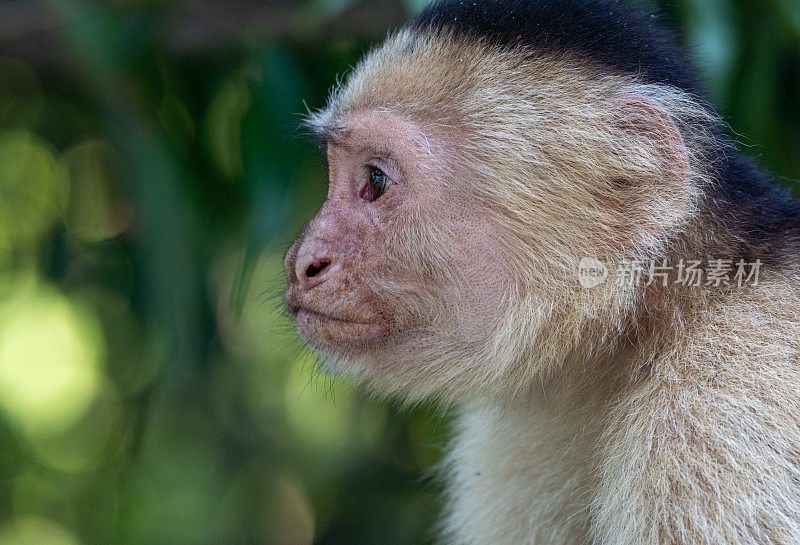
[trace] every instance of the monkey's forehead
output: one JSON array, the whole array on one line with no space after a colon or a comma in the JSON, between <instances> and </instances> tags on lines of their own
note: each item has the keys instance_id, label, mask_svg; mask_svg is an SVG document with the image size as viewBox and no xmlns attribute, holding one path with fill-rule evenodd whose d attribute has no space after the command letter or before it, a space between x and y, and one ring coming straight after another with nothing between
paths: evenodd
<instances>
[{"instance_id":1,"label":"monkey's forehead","mask_svg":"<svg viewBox=\"0 0 800 545\"><path fill-rule=\"evenodd\" d=\"M496 127L498 123L512 131L515 123L527 125L536 120L538 114L554 120L558 111L568 108L571 119L578 117L580 105L595 104L624 86L636 82L636 77L601 70L596 62L568 51L555 55L526 51L518 46L514 49L505 49L458 35L446 29L430 33L410 27L402 29L365 57L334 92L325 108L309 116L305 125L321 144L346 136L347 119L360 112L386 112L429 125L452 128Z\"/></svg>"},{"instance_id":2,"label":"monkey's forehead","mask_svg":"<svg viewBox=\"0 0 800 545\"><path fill-rule=\"evenodd\" d=\"M558 54L565 51L578 53L618 72L637 75L649 83L663 83L694 93L699 91L697 82L685 62L686 56L675 43L671 33L655 25L655 17L615 0L443 0L435 2L408 23L407 27L425 33L436 33L444 30L467 39L478 40L503 48L511 49L521 46L534 50Z\"/></svg>"}]
</instances>

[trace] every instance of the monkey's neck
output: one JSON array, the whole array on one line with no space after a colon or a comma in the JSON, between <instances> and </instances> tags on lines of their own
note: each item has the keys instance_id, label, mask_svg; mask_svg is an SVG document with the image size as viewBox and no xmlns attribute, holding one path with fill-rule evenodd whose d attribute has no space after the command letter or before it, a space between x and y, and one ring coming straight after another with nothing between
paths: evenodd
<instances>
[{"instance_id":1,"label":"monkey's neck","mask_svg":"<svg viewBox=\"0 0 800 545\"><path fill-rule=\"evenodd\" d=\"M456 436L446 462L449 499L444 520L445 530L457 536L469 536L470 543L583 543L589 525L584 494L591 476L591 457L598 439L597 428L588 429L584 418L571 413L558 413L540 399L531 398L523 401L477 400L462 408L458 419Z\"/></svg>"}]
</instances>

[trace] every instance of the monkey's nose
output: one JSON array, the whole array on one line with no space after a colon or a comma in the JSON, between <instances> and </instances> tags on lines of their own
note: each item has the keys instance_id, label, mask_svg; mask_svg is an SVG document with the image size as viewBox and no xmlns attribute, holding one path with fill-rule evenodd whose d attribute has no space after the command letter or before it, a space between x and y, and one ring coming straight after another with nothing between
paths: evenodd
<instances>
[{"instance_id":1,"label":"monkey's nose","mask_svg":"<svg viewBox=\"0 0 800 545\"><path fill-rule=\"evenodd\" d=\"M324 282L332 268L332 259L324 253L310 252L301 252L296 262L296 275L301 287L306 290L310 289Z\"/></svg>"}]
</instances>

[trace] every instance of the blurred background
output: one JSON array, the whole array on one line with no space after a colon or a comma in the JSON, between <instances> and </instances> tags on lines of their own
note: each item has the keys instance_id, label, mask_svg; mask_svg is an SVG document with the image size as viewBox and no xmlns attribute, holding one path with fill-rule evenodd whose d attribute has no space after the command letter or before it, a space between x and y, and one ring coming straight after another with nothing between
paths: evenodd
<instances>
[{"instance_id":1,"label":"blurred background","mask_svg":"<svg viewBox=\"0 0 800 545\"><path fill-rule=\"evenodd\" d=\"M415 544L432 542L431 526L439 510L435 483L428 473L447 441L447 418L429 406L407 411L369 399L340 382L314 372L314 361L296 340L281 303L283 251L324 198L326 174L321 154L301 137L296 127L306 109L322 107L329 88L370 47L422 6L425 0L205 0L7 1L0 3L0 545ZM747 151L792 189L800 175L800 3L796 0L676 0L639 3L660 10L690 48L718 107Z\"/></svg>"}]
</instances>

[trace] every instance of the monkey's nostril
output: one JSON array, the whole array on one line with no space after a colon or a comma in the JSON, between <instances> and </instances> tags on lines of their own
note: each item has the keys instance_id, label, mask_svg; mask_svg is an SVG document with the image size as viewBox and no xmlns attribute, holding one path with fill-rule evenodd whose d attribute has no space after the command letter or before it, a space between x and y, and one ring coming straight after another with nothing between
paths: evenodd
<instances>
[{"instance_id":1,"label":"monkey's nostril","mask_svg":"<svg viewBox=\"0 0 800 545\"><path fill-rule=\"evenodd\" d=\"M313 263L308 266L305 272L306 278L312 278L316 276L326 269L330 265L330 261L322 260Z\"/></svg>"}]
</instances>

